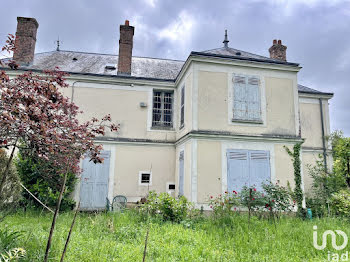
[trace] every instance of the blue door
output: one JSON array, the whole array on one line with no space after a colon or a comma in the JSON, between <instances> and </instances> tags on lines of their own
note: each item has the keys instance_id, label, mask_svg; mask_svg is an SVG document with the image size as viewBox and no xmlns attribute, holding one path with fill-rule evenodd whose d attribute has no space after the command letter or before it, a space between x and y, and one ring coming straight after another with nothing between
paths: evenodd
<instances>
[{"instance_id":1,"label":"blue door","mask_svg":"<svg viewBox=\"0 0 350 262\"><path fill-rule=\"evenodd\" d=\"M106 206L106 199L108 195L108 182L109 178L110 156L110 151L103 151L100 156L105 160L100 164L94 164L88 157L84 158L83 163L83 170L81 179L80 200L80 208L88 210L95 210L104 209Z\"/></svg>"},{"instance_id":2,"label":"blue door","mask_svg":"<svg viewBox=\"0 0 350 262\"><path fill-rule=\"evenodd\" d=\"M182 151L180 152L179 161L179 195L182 196L184 195L184 151Z\"/></svg>"},{"instance_id":3,"label":"blue door","mask_svg":"<svg viewBox=\"0 0 350 262\"><path fill-rule=\"evenodd\" d=\"M244 185L249 186L247 187L253 186L260 190L262 189L261 184L264 182L270 181L270 170L269 151L260 151L238 150L227 150L227 184L229 192L236 191L240 191Z\"/></svg>"}]
</instances>

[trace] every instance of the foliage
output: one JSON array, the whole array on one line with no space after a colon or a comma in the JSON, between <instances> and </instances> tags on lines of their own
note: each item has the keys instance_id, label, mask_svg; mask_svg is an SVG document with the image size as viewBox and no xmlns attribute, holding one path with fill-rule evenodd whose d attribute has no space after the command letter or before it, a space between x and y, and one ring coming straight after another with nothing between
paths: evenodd
<instances>
[{"instance_id":1,"label":"foliage","mask_svg":"<svg viewBox=\"0 0 350 262\"><path fill-rule=\"evenodd\" d=\"M2 253L0 258L0 262L18 261L18 259L25 257L26 253L26 251L22 248L14 248L10 250L5 252L6 253Z\"/></svg>"},{"instance_id":2,"label":"foliage","mask_svg":"<svg viewBox=\"0 0 350 262\"><path fill-rule=\"evenodd\" d=\"M26 154L25 150L20 150L16 164L17 170L23 184L28 190L49 207L55 207L59 196L60 190L63 180L62 175L57 175L57 168L48 161L43 161L41 158ZM70 210L74 208L76 202L72 199L71 195L74 190L74 187L77 181L77 176L70 172L67 175L66 185L61 204L60 210ZM43 208L28 192L23 190L22 194L23 198L23 204L26 206L34 206L39 208Z\"/></svg>"},{"instance_id":3,"label":"foliage","mask_svg":"<svg viewBox=\"0 0 350 262\"><path fill-rule=\"evenodd\" d=\"M311 193L307 196L307 206L311 208L313 212L316 216L322 216L326 215L330 213L330 200L334 192L338 192L342 189L346 187L345 177L337 172L326 172L323 160L323 156L319 154L319 158L316 160L316 164L313 166L308 164L308 172L312 180L312 189Z\"/></svg>"},{"instance_id":4,"label":"foliage","mask_svg":"<svg viewBox=\"0 0 350 262\"><path fill-rule=\"evenodd\" d=\"M44 261L47 261L56 222L59 211L67 177L69 172L77 174L80 172L79 161L85 153L95 163L100 163L104 160L99 156L103 146L94 143L96 137L105 135L106 129L116 133L118 126L112 123L110 115L107 115L100 120L94 118L84 123L80 123L79 119L81 112L73 102L62 93L62 89L70 86L65 82L66 73L59 71L57 67L54 71L44 71L40 75L29 71L25 72L14 77L10 77L4 70L0 71L0 148L10 149L10 155L7 166L2 172L0 183L0 203L8 174L10 164L13 159L15 150L19 148L48 162L57 169L57 175L64 174L63 179L54 214L48 239ZM16 49L14 35L9 35L5 45L2 49L10 52ZM15 61L9 61L8 65L0 62L1 66L7 66L11 69L17 70L18 66Z\"/></svg>"},{"instance_id":5,"label":"foliage","mask_svg":"<svg viewBox=\"0 0 350 262\"><path fill-rule=\"evenodd\" d=\"M13 207L20 199L21 192L21 188L19 184L19 178L14 165L10 163L8 174L4 183L4 189L1 194L3 195L0 198L0 210L4 209L9 206L10 203ZM8 165L8 157L6 154L5 150L1 149L0 150L0 179L1 181L3 172L6 168L7 163Z\"/></svg>"},{"instance_id":6,"label":"foliage","mask_svg":"<svg viewBox=\"0 0 350 262\"><path fill-rule=\"evenodd\" d=\"M331 205L336 215L344 216L345 217L349 218L350 216L350 193L349 189L345 189L333 194L331 201Z\"/></svg>"},{"instance_id":7,"label":"foliage","mask_svg":"<svg viewBox=\"0 0 350 262\"><path fill-rule=\"evenodd\" d=\"M279 184L278 182L274 184L270 182L271 183L263 183L262 185L264 192L263 198L265 203L265 208L270 211L274 215L281 216L279 215L283 212L292 211L295 205L295 200L292 200L291 196L287 188L280 185Z\"/></svg>"},{"instance_id":8,"label":"foliage","mask_svg":"<svg viewBox=\"0 0 350 262\"><path fill-rule=\"evenodd\" d=\"M350 138L342 137L337 137L333 142L332 140L333 147L333 151L334 163L333 172L338 175L340 175L344 177L347 185L350 189Z\"/></svg>"},{"instance_id":9,"label":"foliage","mask_svg":"<svg viewBox=\"0 0 350 262\"><path fill-rule=\"evenodd\" d=\"M60 173L65 173L68 169L75 173L79 173L79 161L86 152L94 163L99 163L103 161L99 156L102 146L94 143L96 136L104 135L106 127L112 132L117 131L118 126L114 124L110 124L111 120L110 114L99 120L95 117L90 121L81 124L78 119L81 113L76 105L63 95L62 90L69 86L65 81L66 73L58 71L46 71L39 75L29 71L12 78L4 71L0 71L0 148L11 149L11 160L15 148L21 148L32 154L50 162L57 167ZM3 50L15 50L15 41L9 41ZM7 175L7 170L5 170L0 185L0 193L3 189L4 181Z\"/></svg>"},{"instance_id":10,"label":"foliage","mask_svg":"<svg viewBox=\"0 0 350 262\"><path fill-rule=\"evenodd\" d=\"M150 191L147 200L145 204L141 206L140 210L145 214L150 214L151 216L160 217L164 221L180 222L185 219L190 213L190 211L193 207L191 203L183 196L178 199L176 199L165 192L158 194L154 191Z\"/></svg>"},{"instance_id":11,"label":"foliage","mask_svg":"<svg viewBox=\"0 0 350 262\"><path fill-rule=\"evenodd\" d=\"M238 193L236 191L230 192L226 192L222 195L220 195L217 197L210 196L209 201L209 205L210 207L213 211L213 213L216 218L220 218L231 215L233 213L232 212L236 211L238 206L240 205L240 201Z\"/></svg>"},{"instance_id":12,"label":"foliage","mask_svg":"<svg viewBox=\"0 0 350 262\"><path fill-rule=\"evenodd\" d=\"M297 204L298 210L298 212L301 217L305 217L306 215L306 211L302 206L303 201L304 197L303 192L301 185L302 185L301 172L301 164L300 155L301 147L302 143L296 143L293 148L292 152L288 147L284 146L285 149L292 159L294 170L294 177L295 183L294 196Z\"/></svg>"},{"instance_id":13,"label":"foliage","mask_svg":"<svg viewBox=\"0 0 350 262\"><path fill-rule=\"evenodd\" d=\"M264 194L261 192L257 190L255 186L249 186L251 187L244 186L241 191L240 194L240 202L242 206L248 208L249 211L256 211L261 210L261 208L265 206L264 198Z\"/></svg>"},{"instance_id":14,"label":"foliage","mask_svg":"<svg viewBox=\"0 0 350 262\"><path fill-rule=\"evenodd\" d=\"M210 217L205 217L193 223L192 227L186 227L181 224L166 222L160 222L150 219L150 236L147 251L147 261L214 261L257 262L264 261L279 262L302 261L314 262L327 260L328 251L339 253L329 244L324 251L315 250L312 245L313 227L316 223L320 237L325 230L332 229L340 229L350 236L349 220L338 218L324 218L311 221L284 216L280 219L278 229L266 219L260 219L252 216L251 225L248 231L247 216L244 212L238 216L232 215L229 224L222 224ZM81 213L77 219L75 227L65 259L66 262L85 261L121 261L125 262L142 261L145 236L148 226L137 213L126 209L123 213ZM20 261L26 262L43 261L45 240L51 216L48 212L31 211L25 212L20 211L4 221L10 229L20 229L26 233L16 244L27 251L27 256ZM54 237L55 242L50 253L50 261L59 261L70 224L74 215L73 211L60 214L59 221L60 225L56 229Z\"/></svg>"},{"instance_id":15,"label":"foliage","mask_svg":"<svg viewBox=\"0 0 350 262\"><path fill-rule=\"evenodd\" d=\"M0 254L3 253L12 248L14 248L14 246L16 246L18 240L21 238L22 234L21 232L15 231L11 231L8 227L4 227L6 228L0 229Z\"/></svg>"}]
</instances>

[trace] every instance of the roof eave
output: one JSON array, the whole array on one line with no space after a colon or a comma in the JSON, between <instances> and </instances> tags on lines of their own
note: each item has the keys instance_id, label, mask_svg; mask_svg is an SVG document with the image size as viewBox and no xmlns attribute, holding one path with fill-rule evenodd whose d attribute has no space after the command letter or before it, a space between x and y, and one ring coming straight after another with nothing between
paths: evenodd
<instances>
[{"instance_id":1,"label":"roof eave","mask_svg":"<svg viewBox=\"0 0 350 262\"><path fill-rule=\"evenodd\" d=\"M211 57L227 59L235 60L239 60L248 61L265 63L269 64L284 65L288 66L299 67L299 64L297 63L286 62L280 61L275 61L264 59L251 58L235 56L222 55L218 54L213 54L200 52L192 51L190 54L190 56L198 56Z\"/></svg>"}]
</instances>

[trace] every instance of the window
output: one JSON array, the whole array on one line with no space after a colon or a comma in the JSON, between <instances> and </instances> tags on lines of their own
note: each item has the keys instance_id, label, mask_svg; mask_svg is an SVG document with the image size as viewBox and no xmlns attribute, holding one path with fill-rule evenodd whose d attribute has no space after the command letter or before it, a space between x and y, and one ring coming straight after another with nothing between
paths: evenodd
<instances>
[{"instance_id":1,"label":"window","mask_svg":"<svg viewBox=\"0 0 350 262\"><path fill-rule=\"evenodd\" d=\"M270 156L269 151L245 150L237 150L231 149L227 151L227 184L229 192L235 191L239 191L245 186L253 186L260 190L262 189L261 184L271 180L270 169Z\"/></svg>"},{"instance_id":2,"label":"window","mask_svg":"<svg viewBox=\"0 0 350 262\"><path fill-rule=\"evenodd\" d=\"M153 111L152 126L155 127L166 127L171 128L173 125L173 118L172 114L173 108L173 92L158 91L154 91L153 96Z\"/></svg>"},{"instance_id":3,"label":"window","mask_svg":"<svg viewBox=\"0 0 350 262\"><path fill-rule=\"evenodd\" d=\"M147 171L140 171L139 174L139 185L144 185L146 186L151 185L151 172Z\"/></svg>"},{"instance_id":4,"label":"window","mask_svg":"<svg viewBox=\"0 0 350 262\"><path fill-rule=\"evenodd\" d=\"M184 116L185 110L184 112L185 108L185 87L184 85L181 89L181 97L180 114L180 127L181 129L184 125Z\"/></svg>"},{"instance_id":5,"label":"window","mask_svg":"<svg viewBox=\"0 0 350 262\"><path fill-rule=\"evenodd\" d=\"M233 82L234 82L233 86L234 90L233 94L234 98L233 105L233 121L238 121L257 122L261 123L261 110L260 99L261 101L260 94L260 81L258 77L252 76L247 76L235 75Z\"/></svg>"}]
</instances>

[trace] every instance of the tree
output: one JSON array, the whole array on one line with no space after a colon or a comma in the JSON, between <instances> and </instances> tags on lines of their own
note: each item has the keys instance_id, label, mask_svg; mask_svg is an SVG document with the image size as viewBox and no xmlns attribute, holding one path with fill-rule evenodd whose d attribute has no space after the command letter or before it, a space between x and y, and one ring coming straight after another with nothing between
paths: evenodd
<instances>
[{"instance_id":1,"label":"tree","mask_svg":"<svg viewBox=\"0 0 350 262\"><path fill-rule=\"evenodd\" d=\"M80 173L79 163L83 155L87 154L93 163L100 163L104 160L99 157L102 146L94 143L96 137L105 134L107 128L112 132L118 131L118 126L112 123L110 115L107 115L100 120L96 118L81 124L78 118L81 113L76 105L61 93L61 89L69 87L65 80L66 73L57 70L53 71L44 71L41 75L30 72L25 72L11 79L5 71L0 71L0 147L9 150L10 154L7 164L1 175L0 188L0 202L5 183L14 155L16 147L42 159L50 161L57 169L57 175L63 174L63 180L55 211L49 236L44 261L47 261L52 237L64 190L68 172ZM9 35L5 45L2 50L11 52L15 50L15 40L13 35ZM19 68L14 61L10 60L2 66L8 66L13 69Z\"/></svg>"}]
</instances>

